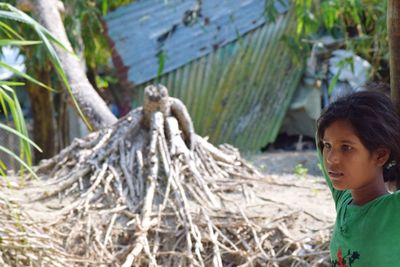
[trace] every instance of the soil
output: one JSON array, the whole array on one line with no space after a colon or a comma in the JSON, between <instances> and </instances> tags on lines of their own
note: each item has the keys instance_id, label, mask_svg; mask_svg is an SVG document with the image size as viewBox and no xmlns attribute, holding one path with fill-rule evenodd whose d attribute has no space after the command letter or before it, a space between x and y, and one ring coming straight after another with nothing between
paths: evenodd
<instances>
[{"instance_id":1,"label":"soil","mask_svg":"<svg viewBox=\"0 0 400 267\"><path fill-rule=\"evenodd\" d=\"M304 222L304 225L298 225L297 227L314 231L322 229L330 229L334 222L335 218L335 212L334 203L329 190L318 166L318 158L315 150L310 150L306 151L271 151L244 157L251 163L262 173L265 175L265 186L263 183L257 184L258 190L264 192L265 198L277 203L281 203L283 208L299 214L305 218L298 220L299 223ZM303 174L295 170L300 163ZM307 235L311 231L302 231ZM278 210L276 212L283 212Z\"/></svg>"}]
</instances>

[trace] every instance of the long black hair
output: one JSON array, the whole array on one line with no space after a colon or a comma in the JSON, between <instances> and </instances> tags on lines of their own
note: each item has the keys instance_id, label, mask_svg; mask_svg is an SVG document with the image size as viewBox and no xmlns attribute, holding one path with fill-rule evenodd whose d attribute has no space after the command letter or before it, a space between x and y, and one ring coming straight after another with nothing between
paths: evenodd
<instances>
[{"instance_id":1,"label":"long black hair","mask_svg":"<svg viewBox=\"0 0 400 267\"><path fill-rule=\"evenodd\" d=\"M375 91L359 91L340 98L328 106L323 112L317 122L317 139L318 148L322 151L323 147L322 138L323 140L325 130L335 121L342 119L346 120L350 122L362 143L367 149L371 153L382 147L390 149L390 156L383 168L383 176L385 181L395 181L398 189L400 186L400 117L396 112L395 108L390 98L381 92Z\"/></svg>"}]
</instances>

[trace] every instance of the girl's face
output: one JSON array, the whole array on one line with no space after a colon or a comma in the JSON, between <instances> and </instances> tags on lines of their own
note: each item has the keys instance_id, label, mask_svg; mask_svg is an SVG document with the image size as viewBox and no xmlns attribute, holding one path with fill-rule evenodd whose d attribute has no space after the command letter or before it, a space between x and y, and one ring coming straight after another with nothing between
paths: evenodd
<instances>
[{"instance_id":1,"label":"girl's face","mask_svg":"<svg viewBox=\"0 0 400 267\"><path fill-rule=\"evenodd\" d=\"M372 153L368 151L356 134L350 122L346 120L337 120L330 125L325 129L323 141L323 152L324 164L334 187L339 190L356 190L368 187L373 187L377 186L377 179L383 179L382 174L382 168L389 156L390 152L388 149L378 149Z\"/></svg>"}]
</instances>

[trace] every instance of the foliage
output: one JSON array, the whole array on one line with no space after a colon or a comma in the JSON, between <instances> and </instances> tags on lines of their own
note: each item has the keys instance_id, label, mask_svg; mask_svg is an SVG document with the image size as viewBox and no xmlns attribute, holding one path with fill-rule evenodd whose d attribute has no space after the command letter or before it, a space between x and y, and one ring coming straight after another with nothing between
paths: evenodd
<instances>
[{"instance_id":1,"label":"foliage","mask_svg":"<svg viewBox=\"0 0 400 267\"><path fill-rule=\"evenodd\" d=\"M100 11L93 2L89 1L72 0L67 3L68 6L64 22L68 37L75 51L79 51L82 52L87 65L92 68L94 68L100 64L106 64L110 56L110 50L106 39L104 35L105 30L100 19L101 13Z\"/></svg>"},{"instance_id":2,"label":"foliage","mask_svg":"<svg viewBox=\"0 0 400 267\"><path fill-rule=\"evenodd\" d=\"M372 76L379 79L386 78L388 62L388 46L386 20L387 0L295 0L289 1L296 14L297 20L296 34L292 36L285 36L284 40L291 49L295 57L306 57L311 53L311 48L310 44L317 42L322 36L329 35L335 38L338 42L339 47L350 50L370 62L372 66ZM283 0L277 0L273 1L266 1L266 17L274 20L277 16L276 6L270 3L281 3Z\"/></svg>"},{"instance_id":3,"label":"foliage","mask_svg":"<svg viewBox=\"0 0 400 267\"><path fill-rule=\"evenodd\" d=\"M97 66L106 64L111 55L111 50L105 35L106 28L102 20L102 16L105 16L109 11L121 6L133 2L133 0L115 0L117 1L99 0L95 1L89 0L69 0L64 2L67 7L66 17L65 17L64 21L68 36L72 44L77 51L83 50L84 57L87 65L91 68L95 68Z\"/></svg>"},{"instance_id":4,"label":"foliage","mask_svg":"<svg viewBox=\"0 0 400 267\"><path fill-rule=\"evenodd\" d=\"M67 50L64 45L55 38L50 32L29 16L9 4L0 2L0 18L8 21L6 22L0 21L0 43L3 45L35 45L40 44L45 50L49 59L69 91L72 95L70 87L58 57L54 49L53 43ZM17 131L15 131L3 124L2 128L20 137L21 145L21 152L19 157L5 147L1 146L0 149L16 159L22 166L26 168L34 175L32 170L28 167L32 165L30 144L37 148L39 148L29 140L26 126L19 102L14 90L9 86L20 86L24 83L16 83L5 81L0 82L0 101L3 112L7 115L9 109ZM22 24L26 27L33 29L40 41L27 41L11 27L15 23ZM28 75L19 71L1 61L0 66L8 69L21 77L26 79L43 87L48 90L52 90L50 87L40 82ZM73 96L72 98L79 112L81 112ZM4 164L1 164L3 172L5 168ZM83 114L80 115L84 118Z\"/></svg>"},{"instance_id":5,"label":"foliage","mask_svg":"<svg viewBox=\"0 0 400 267\"><path fill-rule=\"evenodd\" d=\"M300 163L295 166L293 171L295 175L302 176L304 176L308 174L308 170L307 168L303 166L304 165Z\"/></svg>"},{"instance_id":6,"label":"foliage","mask_svg":"<svg viewBox=\"0 0 400 267\"><path fill-rule=\"evenodd\" d=\"M0 123L0 128L19 137L20 141L20 156L17 155L12 151L0 144L0 151L4 152L18 161L18 162L35 176L36 176L30 167L32 163L31 158L31 150L30 145L31 145L40 151L40 148L29 139L26 125L17 96L12 86L19 86L24 85L24 83L18 82L0 80L0 98L1 110L8 120L10 112L12 117L16 130L3 123ZM0 48L5 45L33 45L41 42L33 41L28 41L20 37L16 32L9 28L4 24L0 24L0 29L4 30L11 38L16 37L21 39L17 40L13 39L0 39ZM0 67L5 68L35 83L47 88L47 86L38 81L33 78L1 61L0 62ZM0 159L0 175L4 176L6 174L3 172L7 169L4 163Z\"/></svg>"},{"instance_id":7,"label":"foliage","mask_svg":"<svg viewBox=\"0 0 400 267\"><path fill-rule=\"evenodd\" d=\"M387 0L351 0L347 1L337 0L319 0L315 1L307 0L294 0L294 4L298 20L297 27L297 33L303 45L310 43L324 35L330 35L338 39L343 47L362 57L371 63L373 76L379 75L383 68L387 67L388 57L388 48L386 22Z\"/></svg>"},{"instance_id":8,"label":"foliage","mask_svg":"<svg viewBox=\"0 0 400 267\"><path fill-rule=\"evenodd\" d=\"M75 105L80 116L86 124L86 125L90 125L80 109L73 94L65 73L63 69L59 58L52 44L54 44L71 53L74 53L68 50L56 37L40 24L28 15L9 4L4 3L0 3L0 18L11 20L19 24L23 24L29 27L30 31L25 31L24 33L33 31L38 38L44 43L42 47L45 51L46 57L51 62L53 67L57 73L61 80L61 81L68 91L74 104ZM43 55L40 56L43 58Z\"/></svg>"},{"instance_id":9,"label":"foliage","mask_svg":"<svg viewBox=\"0 0 400 267\"><path fill-rule=\"evenodd\" d=\"M24 50L30 60L26 62L28 70L39 69L45 69L49 72L56 70L63 83L69 91L82 118L84 117L76 103L57 55L53 47L53 43L65 49L64 45L54 38L52 34L30 17L13 6L17 2L13 0L8 3L0 3L0 46L9 45L28 47ZM67 26L68 32L74 45L76 48L80 38L83 38L84 54L87 64L93 68L101 64L105 64L109 58L110 54L110 50L104 35L104 29L101 19L101 14L105 15L110 10L114 9L119 6L132 2L132 0L106 1L108 0L89 1L91 0L83 1L74 0L66 2L68 11L65 17L65 22ZM16 94L11 86L22 86L26 84L22 83L15 83L8 81L2 81L0 84L0 100L1 108L7 116L9 111L17 129L15 130L3 124L0 125L2 129L11 132L19 137L21 141L20 148L21 154L18 156L2 145L0 149L16 159L23 166L31 171L29 167L32 163L31 145L39 149L28 137L26 126ZM37 84L47 89L52 90L49 86L42 83L33 78L29 75L19 71L0 61L0 67L10 70L19 76L29 81ZM113 81L113 77L100 78L98 75L95 80L102 83L100 87L107 87L109 82ZM4 174L5 167L3 162L0 162L0 174ZM75 30L83 28L81 32ZM52 64L54 68L48 67ZM78 32L80 35L73 35ZM80 26L85 24L85 28ZM24 38L20 35L21 31ZM39 42L33 39L39 39ZM34 40L26 40L25 38Z\"/></svg>"}]
</instances>

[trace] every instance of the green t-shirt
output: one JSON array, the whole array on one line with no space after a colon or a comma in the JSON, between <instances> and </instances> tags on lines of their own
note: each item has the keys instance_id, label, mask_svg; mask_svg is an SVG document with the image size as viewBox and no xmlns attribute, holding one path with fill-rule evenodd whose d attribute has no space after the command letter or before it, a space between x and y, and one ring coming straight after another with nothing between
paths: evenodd
<instances>
[{"instance_id":1,"label":"green t-shirt","mask_svg":"<svg viewBox=\"0 0 400 267\"><path fill-rule=\"evenodd\" d=\"M319 160L323 170L323 175L332 193L336 208L336 220L330 244L330 251L333 267L387 267L400 266L400 190L394 193L381 196L361 206L351 205L352 196L350 190L343 191L334 189L327 173L324 167L323 160L320 152L318 151Z\"/></svg>"}]
</instances>

